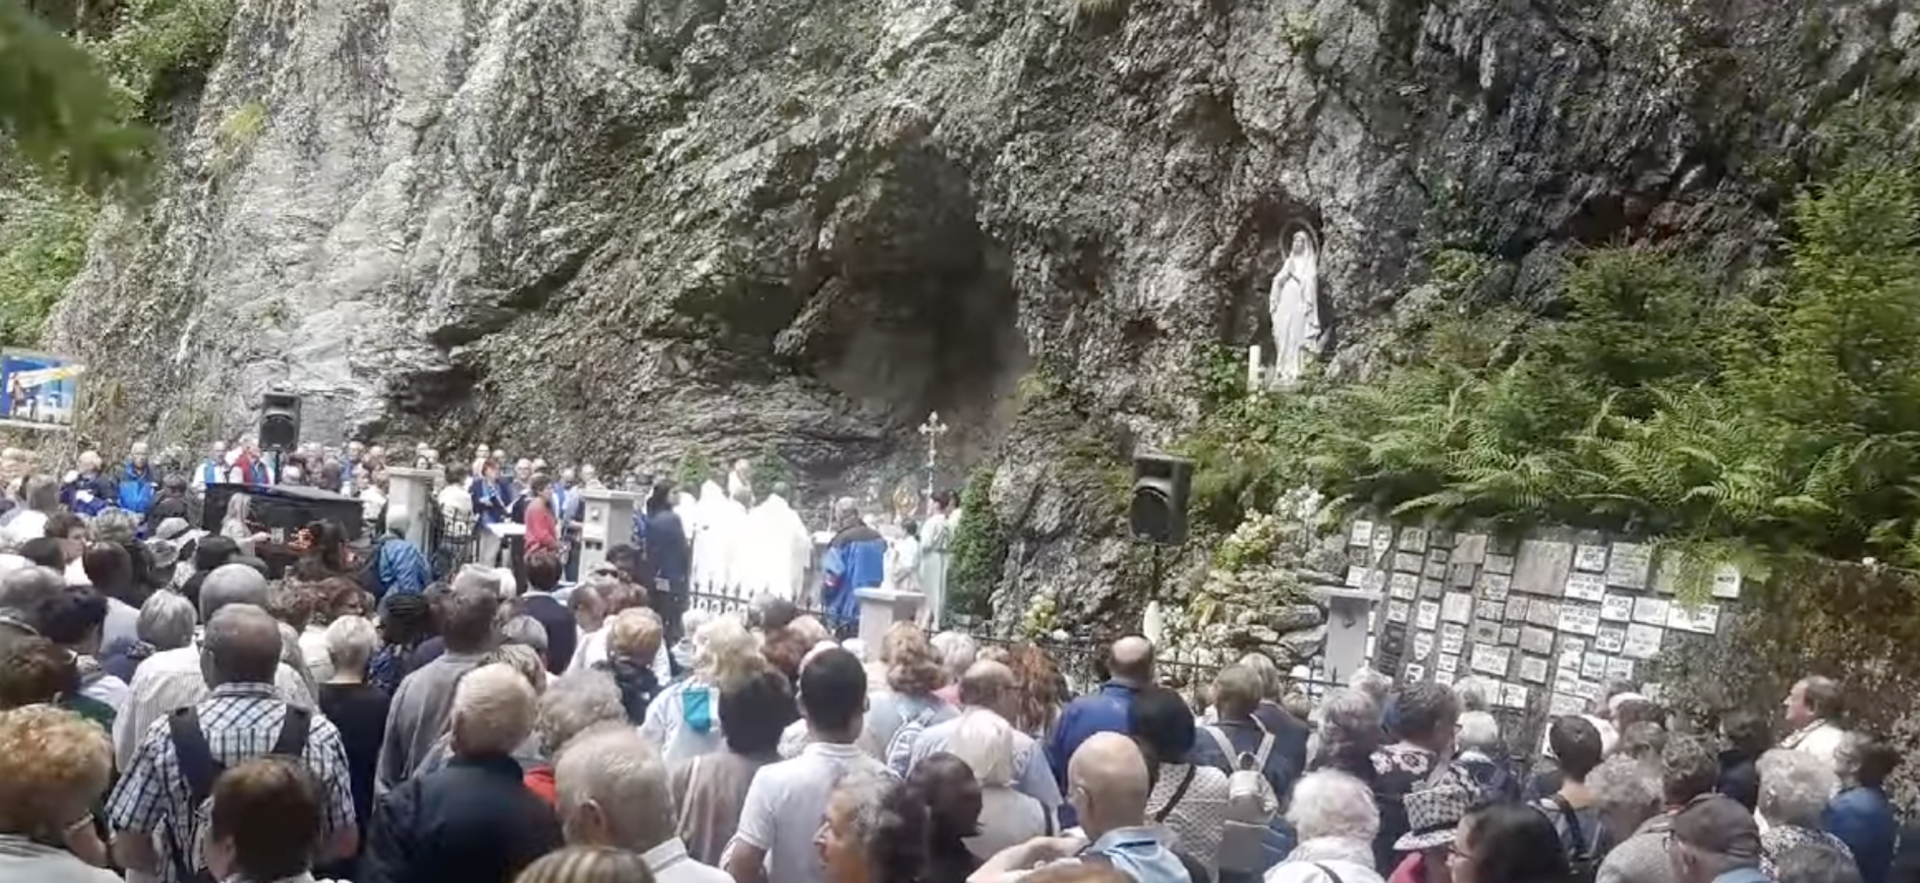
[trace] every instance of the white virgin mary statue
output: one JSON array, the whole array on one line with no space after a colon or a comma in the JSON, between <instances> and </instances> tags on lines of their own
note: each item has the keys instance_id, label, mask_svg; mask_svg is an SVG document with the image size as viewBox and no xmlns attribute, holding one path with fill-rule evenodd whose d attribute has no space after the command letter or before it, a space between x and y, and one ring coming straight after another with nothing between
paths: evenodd
<instances>
[{"instance_id":1,"label":"white virgin mary statue","mask_svg":"<svg viewBox=\"0 0 1920 883\"><path fill-rule=\"evenodd\" d=\"M1301 231L1293 234L1289 256L1274 279L1270 292L1269 307L1275 347L1275 363L1272 377L1275 385L1288 385L1299 379L1309 358L1318 354L1321 331L1319 312L1317 274L1317 249L1308 233Z\"/></svg>"}]
</instances>

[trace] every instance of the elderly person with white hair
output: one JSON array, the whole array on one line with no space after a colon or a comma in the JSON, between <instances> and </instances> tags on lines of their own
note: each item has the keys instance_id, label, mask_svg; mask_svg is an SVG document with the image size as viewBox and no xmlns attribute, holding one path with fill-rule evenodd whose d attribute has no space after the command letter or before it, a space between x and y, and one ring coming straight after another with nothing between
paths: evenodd
<instances>
[{"instance_id":1,"label":"elderly person with white hair","mask_svg":"<svg viewBox=\"0 0 1920 883\"><path fill-rule=\"evenodd\" d=\"M521 645L530 648L540 659L544 668L548 660L549 637L543 624L535 618L525 615L516 615L507 619L500 629L500 639L503 644Z\"/></svg>"},{"instance_id":2,"label":"elderly person with white hair","mask_svg":"<svg viewBox=\"0 0 1920 883\"><path fill-rule=\"evenodd\" d=\"M1335 769L1369 782L1375 775L1372 753L1381 746L1384 738L1379 705L1366 692L1348 688L1335 688L1328 693L1319 708L1320 721L1308 747L1308 770Z\"/></svg>"},{"instance_id":3,"label":"elderly person with white hair","mask_svg":"<svg viewBox=\"0 0 1920 883\"><path fill-rule=\"evenodd\" d=\"M1453 760L1454 767L1466 773L1484 801L1511 801L1520 799L1522 785L1515 771L1497 719L1487 711L1464 711L1460 716L1455 740L1457 751Z\"/></svg>"},{"instance_id":4,"label":"elderly person with white hair","mask_svg":"<svg viewBox=\"0 0 1920 883\"><path fill-rule=\"evenodd\" d=\"M1789 749L1773 749L1762 755L1757 764L1760 782L1757 816L1762 836L1762 870L1772 876L1774 859L1790 850L1810 841L1817 841L1834 847L1852 859L1851 850L1837 837L1823 829L1822 815L1831 797L1838 791L1839 779L1833 767L1823 758L1811 753Z\"/></svg>"},{"instance_id":5,"label":"elderly person with white hair","mask_svg":"<svg viewBox=\"0 0 1920 883\"><path fill-rule=\"evenodd\" d=\"M934 694L952 706L960 705L959 683L964 674L977 658L978 646L972 637L962 632L948 630L937 633L929 641L945 675L945 683Z\"/></svg>"},{"instance_id":6,"label":"elderly person with white hair","mask_svg":"<svg viewBox=\"0 0 1920 883\"><path fill-rule=\"evenodd\" d=\"M1295 784L1285 817L1297 834L1298 844L1283 862L1266 872L1265 883L1382 883L1383 878L1374 866L1373 840L1379 832L1380 818L1371 790L1363 781L1336 770L1321 770L1307 774Z\"/></svg>"},{"instance_id":7,"label":"elderly person with white hair","mask_svg":"<svg viewBox=\"0 0 1920 883\"><path fill-rule=\"evenodd\" d=\"M556 803L555 769L552 762L566 745L585 732L601 726L615 726L626 730L627 718L618 686L608 673L594 670L583 670L555 678L539 699L534 736L542 761L526 769L524 780L527 787L551 805Z\"/></svg>"},{"instance_id":8,"label":"elderly person with white hair","mask_svg":"<svg viewBox=\"0 0 1920 883\"><path fill-rule=\"evenodd\" d=\"M321 633L332 666L328 680L318 685L319 708L340 732L347 757L349 780L363 843L375 793L375 778L391 697L367 681L367 666L380 641L375 625L364 617L348 615L335 618ZM352 862L319 869L319 875L323 878L353 879L356 875Z\"/></svg>"},{"instance_id":9,"label":"elderly person with white hair","mask_svg":"<svg viewBox=\"0 0 1920 883\"><path fill-rule=\"evenodd\" d=\"M581 735L563 750L555 765L558 807L568 845L612 848L640 855L657 883L733 883L730 874L691 857L687 845L678 834L674 801L670 792L668 765L650 742L629 728L610 728Z\"/></svg>"},{"instance_id":10,"label":"elderly person with white hair","mask_svg":"<svg viewBox=\"0 0 1920 883\"><path fill-rule=\"evenodd\" d=\"M1004 718L985 708L969 710L956 721L941 750L960 759L971 769L981 789L981 804L977 833L965 840L968 851L983 861L1005 849L1035 837L1052 834L1055 828L1053 812L1038 800L1015 789L1015 730Z\"/></svg>"},{"instance_id":11,"label":"elderly person with white hair","mask_svg":"<svg viewBox=\"0 0 1920 883\"><path fill-rule=\"evenodd\" d=\"M149 596L140 609L136 621L137 641L102 661L102 667L109 673L130 684L138 667L143 661L157 653L186 646L191 642L198 624L198 615L191 601L176 592L160 591Z\"/></svg>"},{"instance_id":12,"label":"elderly person with white hair","mask_svg":"<svg viewBox=\"0 0 1920 883\"><path fill-rule=\"evenodd\" d=\"M720 693L758 674L768 666L760 650L759 640L738 616L725 615L712 620L695 635L695 665L690 675L663 689L649 706L640 733L662 748L668 764L723 750L723 723L718 714Z\"/></svg>"},{"instance_id":13,"label":"elderly person with white hair","mask_svg":"<svg viewBox=\"0 0 1920 883\"><path fill-rule=\"evenodd\" d=\"M362 861L362 880L511 880L531 862L563 845L561 832L550 806L523 785L523 771L511 753L532 735L536 714L536 697L525 677L510 666L495 664L476 668L457 681L447 722L454 756L443 769L407 779L379 798L370 827L371 838Z\"/></svg>"}]
</instances>

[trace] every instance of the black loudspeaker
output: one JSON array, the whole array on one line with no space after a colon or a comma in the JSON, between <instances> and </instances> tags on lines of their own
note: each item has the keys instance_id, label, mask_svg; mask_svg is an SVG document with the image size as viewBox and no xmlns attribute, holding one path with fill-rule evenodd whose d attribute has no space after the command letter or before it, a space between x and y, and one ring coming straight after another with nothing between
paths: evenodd
<instances>
[{"instance_id":1,"label":"black loudspeaker","mask_svg":"<svg viewBox=\"0 0 1920 883\"><path fill-rule=\"evenodd\" d=\"M1135 456L1133 466L1133 486L1129 509L1130 532L1136 541L1160 545L1178 546L1184 543L1188 533L1187 511L1190 493L1192 462L1183 458L1154 454L1143 454Z\"/></svg>"},{"instance_id":2,"label":"black loudspeaker","mask_svg":"<svg viewBox=\"0 0 1920 883\"><path fill-rule=\"evenodd\" d=\"M301 416L301 397L295 394L275 392L270 392L263 395L262 415L259 433L260 446L263 451L287 452L295 450L299 444Z\"/></svg>"}]
</instances>

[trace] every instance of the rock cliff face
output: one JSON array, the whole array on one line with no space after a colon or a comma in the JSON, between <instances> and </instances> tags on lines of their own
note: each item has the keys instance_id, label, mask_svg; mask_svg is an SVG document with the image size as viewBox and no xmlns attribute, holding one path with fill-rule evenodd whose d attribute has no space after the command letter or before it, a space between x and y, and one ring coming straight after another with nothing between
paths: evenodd
<instances>
[{"instance_id":1,"label":"rock cliff face","mask_svg":"<svg viewBox=\"0 0 1920 883\"><path fill-rule=\"evenodd\" d=\"M1263 339L1266 290L1294 227L1318 231L1327 351L1336 370L1355 371L1384 354L1441 246L1499 262L1481 296L1547 303L1558 256L1581 244L1683 237L1712 246L1735 267L1763 257L1781 201L1801 179L1806 134L1854 92L1912 81L1917 14L1889 0L831 0L240 0L223 60L174 103L169 166L157 201L108 216L51 327L49 344L91 363L89 418L107 444L140 434L190 444L247 426L261 392L278 385L305 393L307 434L492 444L615 466L669 464L691 447L717 458L775 453L818 490L907 475L925 449L914 429L931 409L950 423L950 464L1006 457L995 505L1018 530L1009 578L1071 588L1093 610L1121 560L1110 477L1135 445L1167 444L1196 407L1187 392L1204 347Z\"/></svg>"}]
</instances>

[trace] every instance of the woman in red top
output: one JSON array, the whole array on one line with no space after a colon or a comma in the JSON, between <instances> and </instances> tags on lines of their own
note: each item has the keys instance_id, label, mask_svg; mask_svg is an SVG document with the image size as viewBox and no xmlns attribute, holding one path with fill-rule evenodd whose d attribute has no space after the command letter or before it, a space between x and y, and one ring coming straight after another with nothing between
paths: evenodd
<instances>
[{"instance_id":1,"label":"woman in red top","mask_svg":"<svg viewBox=\"0 0 1920 883\"><path fill-rule=\"evenodd\" d=\"M531 497L525 510L525 551L529 555L539 551L558 553L559 549L558 524L550 504L550 479L544 475L535 475L530 486Z\"/></svg>"}]
</instances>

